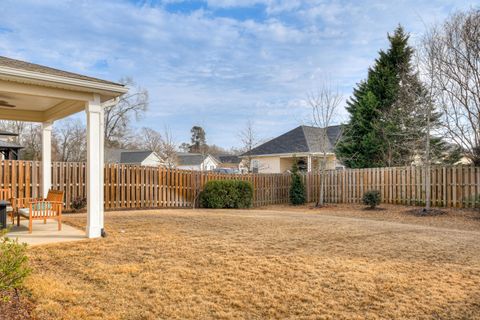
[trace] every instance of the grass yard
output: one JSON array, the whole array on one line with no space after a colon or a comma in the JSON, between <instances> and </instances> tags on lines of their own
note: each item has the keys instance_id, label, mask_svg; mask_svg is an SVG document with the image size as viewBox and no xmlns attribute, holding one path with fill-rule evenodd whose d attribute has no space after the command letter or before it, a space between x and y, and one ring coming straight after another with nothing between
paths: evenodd
<instances>
[{"instance_id":1,"label":"grass yard","mask_svg":"<svg viewBox=\"0 0 480 320\"><path fill-rule=\"evenodd\" d=\"M34 272L27 282L27 288L35 305L34 314L38 319L142 319L187 318L256 319L267 318L290 319L386 319L480 319L480 218L477 212L451 211L443 217L413 217L403 212L411 208L390 206L384 211L361 211L360 207L340 206L313 210L306 207L294 209L280 206L257 210L171 210L108 212L105 219L108 235L105 239L33 247L29 250ZM85 225L85 215L65 216L70 224Z\"/></svg>"}]
</instances>

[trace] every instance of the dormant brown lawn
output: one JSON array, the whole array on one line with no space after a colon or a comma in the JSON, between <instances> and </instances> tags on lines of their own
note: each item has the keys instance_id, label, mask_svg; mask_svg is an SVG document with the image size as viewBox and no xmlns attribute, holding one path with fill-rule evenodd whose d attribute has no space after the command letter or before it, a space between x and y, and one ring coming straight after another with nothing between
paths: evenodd
<instances>
[{"instance_id":1,"label":"dormant brown lawn","mask_svg":"<svg viewBox=\"0 0 480 320\"><path fill-rule=\"evenodd\" d=\"M480 219L476 212L450 212L444 217L420 218L401 213L409 208L388 207L385 211L365 212L356 207L339 206L317 210L302 208L274 207L261 210L169 210L114 212L105 213L108 238L30 248L30 256L35 271L26 284L35 305L34 315L41 319L144 319L185 318L256 319L267 318L290 319L374 319L379 318L414 319L480 319ZM73 215L66 218L70 224L84 225L85 215Z\"/></svg>"}]
</instances>

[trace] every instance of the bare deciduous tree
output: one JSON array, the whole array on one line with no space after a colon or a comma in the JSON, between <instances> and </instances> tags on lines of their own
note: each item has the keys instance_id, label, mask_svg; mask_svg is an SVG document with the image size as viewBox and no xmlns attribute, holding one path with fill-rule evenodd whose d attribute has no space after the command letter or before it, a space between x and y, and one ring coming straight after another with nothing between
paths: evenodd
<instances>
[{"instance_id":1,"label":"bare deciduous tree","mask_svg":"<svg viewBox=\"0 0 480 320\"><path fill-rule=\"evenodd\" d=\"M443 120L444 134L452 141L463 148L468 156L475 165L480 165L480 40L480 9L471 9L466 12L458 12L454 14L443 24L432 27L423 40L423 46L428 53L425 58L429 59L428 65L433 69L433 93L436 98L436 103L443 112Z\"/></svg>"},{"instance_id":2,"label":"bare deciduous tree","mask_svg":"<svg viewBox=\"0 0 480 320\"><path fill-rule=\"evenodd\" d=\"M54 152L53 159L57 161L68 162L81 162L86 160L86 127L79 119L66 119L55 123L53 133L53 139L52 143Z\"/></svg>"},{"instance_id":3,"label":"bare deciduous tree","mask_svg":"<svg viewBox=\"0 0 480 320\"><path fill-rule=\"evenodd\" d=\"M251 120L248 120L244 128L240 131L239 136L242 145L241 149L242 153L246 154L245 161L245 166L248 170L248 172L252 172L252 158L251 151L257 146L261 143L253 123Z\"/></svg>"},{"instance_id":4,"label":"bare deciduous tree","mask_svg":"<svg viewBox=\"0 0 480 320\"><path fill-rule=\"evenodd\" d=\"M19 144L24 148L20 150L20 158L26 160L40 160L41 156L41 134L40 125L34 123L30 123L18 121L14 121L2 120L0 123L0 128L5 131L12 132L18 134L18 137L12 137L11 141Z\"/></svg>"},{"instance_id":5,"label":"bare deciduous tree","mask_svg":"<svg viewBox=\"0 0 480 320\"><path fill-rule=\"evenodd\" d=\"M124 78L120 82L130 88L128 93L104 105L105 119L105 145L108 147L122 147L126 144L125 141L129 133L129 125L132 117L138 120L146 112L148 105L148 90L140 88L135 88L135 82L130 78Z\"/></svg>"},{"instance_id":6,"label":"bare deciduous tree","mask_svg":"<svg viewBox=\"0 0 480 320\"><path fill-rule=\"evenodd\" d=\"M142 128L142 139L141 143L143 148L153 151L161 158L165 166L169 168L174 168L177 164L178 161L177 156L176 144L173 139L171 132L166 128L163 135L156 131L150 128Z\"/></svg>"},{"instance_id":7,"label":"bare deciduous tree","mask_svg":"<svg viewBox=\"0 0 480 320\"><path fill-rule=\"evenodd\" d=\"M311 119L312 125L322 129L319 138L318 136L319 141L320 151L322 155L320 158L320 164L319 168L320 178L319 198L316 206L322 206L324 205L325 173L327 164L327 157L328 149L330 144L327 129L331 125L338 110L337 110L343 98L341 94L339 93L338 88L333 88L331 84L327 82L323 82L317 90L308 94L306 101L307 105L311 108Z\"/></svg>"}]
</instances>

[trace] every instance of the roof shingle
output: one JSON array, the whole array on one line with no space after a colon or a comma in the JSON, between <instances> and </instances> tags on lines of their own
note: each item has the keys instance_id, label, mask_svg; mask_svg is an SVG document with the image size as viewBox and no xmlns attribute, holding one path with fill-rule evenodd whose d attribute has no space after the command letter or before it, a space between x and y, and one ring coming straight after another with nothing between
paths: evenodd
<instances>
[{"instance_id":1,"label":"roof shingle","mask_svg":"<svg viewBox=\"0 0 480 320\"><path fill-rule=\"evenodd\" d=\"M341 125L336 125L325 128L321 128L309 126L300 126L265 143L253 149L249 152L243 154L242 156L253 155L283 154L308 153L317 153L323 151L322 142L322 136L323 130L327 130L327 135L328 139L326 149L327 152L333 152L334 146L339 138L341 133Z\"/></svg>"}]
</instances>

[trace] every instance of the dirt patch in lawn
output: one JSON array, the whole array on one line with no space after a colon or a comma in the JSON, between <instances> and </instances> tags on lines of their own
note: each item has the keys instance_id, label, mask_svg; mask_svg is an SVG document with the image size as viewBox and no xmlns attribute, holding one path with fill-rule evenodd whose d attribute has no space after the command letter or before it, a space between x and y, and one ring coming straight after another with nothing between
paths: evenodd
<instances>
[{"instance_id":1,"label":"dirt patch in lawn","mask_svg":"<svg viewBox=\"0 0 480 320\"><path fill-rule=\"evenodd\" d=\"M21 320L32 319L31 314L33 307L32 302L28 299L19 291L18 294L14 291L2 291L0 294L0 320Z\"/></svg>"},{"instance_id":2,"label":"dirt patch in lawn","mask_svg":"<svg viewBox=\"0 0 480 320\"><path fill-rule=\"evenodd\" d=\"M352 208L320 210L281 208L262 210L172 210L107 212L105 219L108 238L34 247L28 249L34 271L26 284L35 303L34 315L40 319L160 319L168 318L189 319L273 318L285 319L478 319L480 314L480 231L460 229L460 223L453 228L425 225L423 218L411 216L395 219L381 219L379 215L391 214L390 209L380 212L371 212ZM85 226L85 215L65 215L71 225ZM408 223L408 219L415 219L421 223Z\"/></svg>"}]
</instances>

